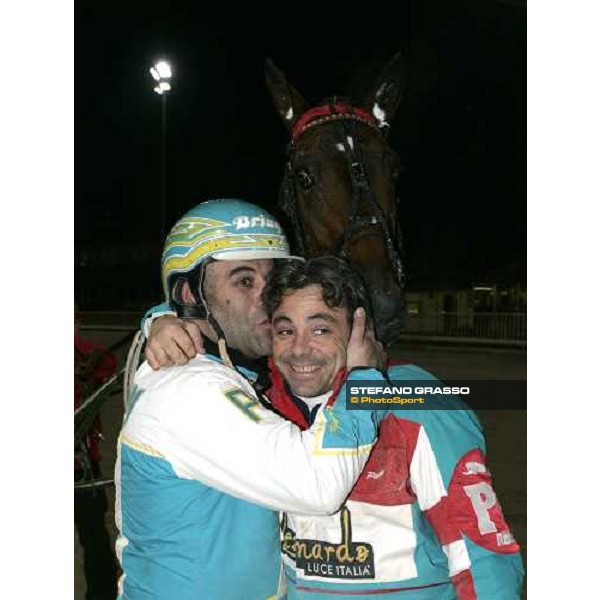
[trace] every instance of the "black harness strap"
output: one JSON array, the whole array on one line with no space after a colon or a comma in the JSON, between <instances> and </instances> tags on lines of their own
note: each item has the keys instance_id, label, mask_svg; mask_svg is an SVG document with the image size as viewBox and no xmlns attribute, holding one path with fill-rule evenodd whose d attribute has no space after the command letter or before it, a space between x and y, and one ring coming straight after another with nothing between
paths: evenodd
<instances>
[{"instance_id":1,"label":"black harness strap","mask_svg":"<svg viewBox=\"0 0 600 600\"><path fill-rule=\"evenodd\" d=\"M305 237L305 233L302 221L298 214L296 199L296 183L291 158L291 149L288 153L288 160L286 164L284 178L280 191L280 206L290 221L293 229L296 247L296 252L301 256L305 256L305 246L304 241Z\"/></svg>"}]
</instances>

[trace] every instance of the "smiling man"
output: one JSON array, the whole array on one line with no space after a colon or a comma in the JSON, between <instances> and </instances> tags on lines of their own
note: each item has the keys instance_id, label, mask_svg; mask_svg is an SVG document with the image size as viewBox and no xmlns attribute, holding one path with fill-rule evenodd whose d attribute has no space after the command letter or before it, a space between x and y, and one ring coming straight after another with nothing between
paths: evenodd
<instances>
[{"instance_id":1,"label":"smiling man","mask_svg":"<svg viewBox=\"0 0 600 600\"><path fill-rule=\"evenodd\" d=\"M379 439L358 482L339 511L327 517L288 512L282 519L282 554L286 567L289 600L331 600L335 598L374 598L382 594L386 600L515 600L521 596L522 566L518 547L503 517L485 461L485 444L478 418L457 398L452 398L435 410L416 410L411 407L388 413L382 422ZM353 315L358 306L369 308L367 292L359 276L342 260L325 256L302 263L287 263L275 268L262 295L273 323L273 362L271 370L274 385L269 394L275 409L303 429L312 426L323 405L329 405L344 394L341 386L346 377L346 364L361 364L348 358L354 351L350 344ZM419 367L407 364L388 367L389 380L425 380L429 386L437 380Z\"/></svg>"},{"instance_id":2,"label":"smiling man","mask_svg":"<svg viewBox=\"0 0 600 600\"><path fill-rule=\"evenodd\" d=\"M323 300L323 290L320 285L312 284L291 294L275 312L272 323L275 334L275 344L277 365L286 380L298 396L314 397L329 391L333 388L335 376L345 365L345 350L349 337L351 324L348 320L348 311L344 308L325 306ZM298 331L297 324L302 319L302 330Z\"/></svg>"}]
</instances>

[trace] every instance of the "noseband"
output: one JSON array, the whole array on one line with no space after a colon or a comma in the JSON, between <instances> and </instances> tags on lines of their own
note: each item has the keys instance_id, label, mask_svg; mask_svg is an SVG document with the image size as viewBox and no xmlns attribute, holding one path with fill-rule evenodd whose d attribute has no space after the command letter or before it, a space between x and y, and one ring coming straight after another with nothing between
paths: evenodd
<instances>
[{"instance_id":1,"label":"noseband","mask_svg":"<svg viewBox=\"0 0 600 600\"><path fill-rule=\"evenodd\" d=\"M297 174L294 170L292 159L297 140L305 131L323 124L334 122L347 158L352 186L352 205L343 237L335 252L337 256L348 259L348 247L351 242L375 227L379 229L396 279L400 287L404 286L405 277L399 251L399 230L395 241L386 222L385 214L373 194L365 165L359 140L356 134L356 123L360 122L374 129L378 135L384 135L378 121L367 110L353 106L348 102L334 102L310 109L297 120L292 129L292 140L289 146L285 173L280 195L280 206L291 221L299 252L305 256L304 228L298 212L296 186ZM370 215L358 215L364 202L369 209ZM349 139L354 140L351 145Z\"/></svg>"}]
</instances>

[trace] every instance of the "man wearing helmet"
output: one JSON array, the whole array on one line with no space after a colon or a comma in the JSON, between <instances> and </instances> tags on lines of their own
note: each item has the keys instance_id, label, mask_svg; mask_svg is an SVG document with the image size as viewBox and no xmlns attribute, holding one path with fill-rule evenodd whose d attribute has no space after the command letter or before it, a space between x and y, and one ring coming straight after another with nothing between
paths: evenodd
<instances>
[{"instance_id":1,"label":"man wearing helmet","mask_svg":"<svg viewBox=\"0 0 600 600\"><path fill-rule=\"evenodd\" d=\"M177 598L183 600L248 600L283 597L278 546L278 510L316 514L335 512L355 482L372 448L381 414L360 411L346 412L343 400L322 411L312 427L304 432L269 409L260 394L268 368L264 357L271 351L271 329L260 296L273 260L290 258L287 242L276 220L258 207L241 201L221 200L200 204L178 221L167 238L163 255L163 284L169 303L179 316L192 319L202 334L207 354L194 357L187 365L155 371L145 362L136 373L119 441L115 478L117 490L116 517L119 534L117 552L124 573L119 584L119 599ZM364 328L364 316L359 309L353 328L346 366L356 371L348 377L384 379L378 370L385 362L381 348Z\"/></svg>"}]
</instances>

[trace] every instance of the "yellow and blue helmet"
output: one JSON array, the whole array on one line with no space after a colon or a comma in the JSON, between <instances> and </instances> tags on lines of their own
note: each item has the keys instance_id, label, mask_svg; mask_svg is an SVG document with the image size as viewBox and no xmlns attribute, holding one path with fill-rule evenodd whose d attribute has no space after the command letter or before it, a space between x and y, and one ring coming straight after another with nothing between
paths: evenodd
<instances>
[{"instance_id":1,"label":"yellow and blue helmet","mask_svg":"<svg viewBox=\"0 0 600 600\"><path fill-rule=\"evenodd\" d=\"M253 204L238 199L218 199L202 202L193 208L177 221L167 237L162 254L162 283L167 300L173 303L172 290L174 281L178 276L190 273L209 259L218 260L239 260L291 258L288 242L280 224L269 212Z\"/></svg>"}]
</instances>

